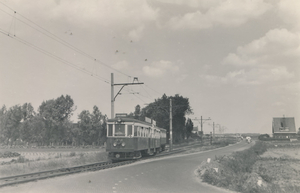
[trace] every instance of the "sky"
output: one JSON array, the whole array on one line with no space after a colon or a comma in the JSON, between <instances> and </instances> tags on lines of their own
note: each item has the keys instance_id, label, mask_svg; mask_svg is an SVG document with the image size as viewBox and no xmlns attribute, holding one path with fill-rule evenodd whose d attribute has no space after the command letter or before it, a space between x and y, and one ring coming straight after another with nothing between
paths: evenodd
<instances>
[{"instance_id":1,"label":"sky","mask_svg":"<svg viewBox=\"0 0 300 193\"><path fill-rule=\"evenodd\" d=\"M145 83L137 85L125 86L115 100L115 113L129 113L134 111L136 105L143 107L165 94L169 96L179 95L189 99L193 114L186 116L193 120L195 126L200 126L198 121L202 115L205 120L203 126L204 133L212 132L214 123L216 124L216 133L220 133L220 126L228 133L272 133L272 117L295 117L296 127L300 128L300 11L299 13L300 1L296 0L141 0L97 0L85 1L63 0L0 0L0 106L4 105L8 108L30 102L36 111L43 101L57 98L63 95L70 95L74 101L76 108L71 119L76 123L79 113L83 110L92 110L95 104L102 113L111 116L111 74L114 74L114 83ZM114 95L120 90L122 86L114 86Z\"/></svg>"}]
</instances>

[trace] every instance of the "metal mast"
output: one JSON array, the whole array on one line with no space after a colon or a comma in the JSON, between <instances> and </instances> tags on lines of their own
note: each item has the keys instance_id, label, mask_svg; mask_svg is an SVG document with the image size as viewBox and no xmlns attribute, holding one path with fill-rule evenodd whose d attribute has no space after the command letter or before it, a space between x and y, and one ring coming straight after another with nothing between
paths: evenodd
<instances>
[{"instance_id":1,"label":"metal mast","mask_svg":"<svg viewBox=\"0 0 300 193\"><path fill-rule=\"evenodd\" d=\"M111 118L114 118L114 103L116 98L120 93L123 88L128 85L134 85L145 84L143 83L138 83L140 82L135 83L134 81L136 80L138 81L138 78L136 77L135 76L133 82L131 83L122 83L114 84L114 76L112 72L111 74ZM119 86L122 85L121 89L118 92L114 97L114 86Z\"/></svg>"}]
</instances>

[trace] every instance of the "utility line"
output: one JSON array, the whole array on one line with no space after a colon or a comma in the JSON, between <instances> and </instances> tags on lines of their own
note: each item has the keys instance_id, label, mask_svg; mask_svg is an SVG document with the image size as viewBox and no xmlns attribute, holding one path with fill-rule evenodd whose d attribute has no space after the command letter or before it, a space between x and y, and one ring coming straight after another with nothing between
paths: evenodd
<instances>
[{"instance_id":1,"label":"utility line","mask_svg":"<svg viewBox=\"0 0 300 193\"><path fill-rule=\"evenodd\" d=\"M145 86L157 93L161 95L161 93L148 86L147 84L144 84Z\"/></svg>"},{"instance_id":2,"label":"utility line","mask_svg":"<svg viewBox=\"0 0 300 193\"><path fill-rule=\"evenodd\" d=\"M137 96L139 95L134 94L134 96L141 100L144 104L146 102L139 97Z\"/></svg>"},{"instance_id":3,"label":"utility line","mask_svg":"<svg viewBox=\"0 0 300 193\"><path fill-rule=\"evenodd\" d=\"M15 13L13 15L1 9L0 10L5 13L12 17L14 21L17 20L37 31L43 34L53 40L63 45L92 60L113 70L130 78L133 77L120 71L108 65L85 52L76 47L57 36L26 17L16 11L4 3L0 1L0 3ZM74 68L82 72L93 76L93 73L90 72L64 59L52 54L49 52L30 43L25 41L20 38L16 38L15 33L14 31L14 36L16 40L28 46L33 48L38 51L53 58ZM34 25L38 27L38 28L35 27L20 19L16 17L16 14L20 15L23 18ZM94 77L103 81L106 83L109 83L107 79L100 77L98 75L94 76ZM0 31L0 32L11 37L10 32L6 32L4 30ZM146 86L150 89L157 93L161 95L161 93L155 90L147 85L144 86ZM147 94L151 97L144 87L143 88Z\"/></svg>"},{"instance_id":4,"label":"utility line","mask_svg":"<svg viewBox=\"0 0 300 193\"><path fill-rule=\"evenodd\" d=\"M145 88L143 84L142 87L143 89L149 96L150 97L152 98L152 97Z\"/></svg>"},{"instance_id":5,"label":"utility line","mask_svg":"<svg viewBox=\"0 0 300 193\"><path fill-rule=\"evenodd\" d=\"M21 43L38 51L46 55L63 63L68 65L73 68L78 70L86 74L91 75L96 78L104 82L109 84L109 81L106 79L97 75L95 76L93 76L93 73L70 62L64 59L49 52L37 46L22 39L17 37L18 36L11 36L4 31L4 30L0 28L0 32L5 35L6 35L11 38Z\"/></svg>"},{"instance_id":6,"label":"utility line","mask_svg":"<svg viewBox=\"0 0 300 193\"><path fill-rule=\"evenodd\" d=\"M57 36L46 29L37 24L19 13L18 13L14 10L2 2L0 1L1 5L2 4L22 17L28 21L41 29L45 31L45 32L42 31L17 18L14 18L21 22L30 27L38 31L48 37L71 49L86 57L91 59L102 65L103 65L115 71L128 77L132 77L110 66L99 60L98 60L94 57L79 49ZM1 9L0 10L9 15L13 17L15 16L9 13ZM49 33L51 35L48 35ZM46 34L47 32L48 34ZM52 36L54 37L51 37Z\"/></svg>"},{"instance_id":7,"label":"utility line","mask_svg":"<svg viewBox=\"0 0 300 193\"><path fill-rule=\"evenodd\" d=\"M141 96L149 99L152 99L152 97L149 97L144 95L140 93L137 93Z\"/></svg>"}]
</instances>

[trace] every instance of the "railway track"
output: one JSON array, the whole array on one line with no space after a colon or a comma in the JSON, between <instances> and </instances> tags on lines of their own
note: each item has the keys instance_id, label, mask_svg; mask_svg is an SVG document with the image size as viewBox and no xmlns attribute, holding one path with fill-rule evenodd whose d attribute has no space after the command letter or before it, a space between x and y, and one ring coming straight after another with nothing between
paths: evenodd
<instances>
[{"instance_id":1,"label":"railway track","mask_svg":"<svg viewBox=\"0 0 300 193\"><path fill-rule=\"evenodd\" d=\"M171 152L166 151L156 155L157 156L151 157L147 157L137 160L133 160L118 162L112 163L114 162L103 162L85 165L52 170L33 173L19 175L0 178L0 188L6 186L19 184L34 181L61 176L90 171L96 171L125 165L133 163L137 161L141 161L147 159L166 156L178 153L180 153L187 150L184 148L180 148L176 149Z\"/></svg>"},{"instance_id":2,"label":"railway track","mask_svg":"<svg viewBox=\"0 0 300 193\"><path fill-rule=\"evenodd\" d=\"M119 162L115 163L109 162L103 162L85 165L73 167L59 169L32 173L20 175L12 176L0 178L0 187L17 184L44 179L60 176L73 174L83 172L90 171L94 171L106 169L115 167L132 163L136 160L131 160L129 161Z\"/></svg>"}]
</instances>

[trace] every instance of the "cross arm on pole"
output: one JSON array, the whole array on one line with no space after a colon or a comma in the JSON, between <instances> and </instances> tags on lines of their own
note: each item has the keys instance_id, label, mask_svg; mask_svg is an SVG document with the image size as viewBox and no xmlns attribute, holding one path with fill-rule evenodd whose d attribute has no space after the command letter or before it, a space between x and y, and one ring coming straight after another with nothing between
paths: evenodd
<instances>
[{"instance_id":1,"label":"cross arm on pole","mask_svg":"<svg viewBox=\"0 0 300 193\"><path fill-rule=\"evenodd\" d=\"M114 86L118 86L122 85L121 89L120 89L114 98L114 102L116 98L120 93L121 91L125 86L130 85L145 84L143 83L119 83L117 84L113 84Z\"/></svg>"},{"instance_id":2,"label":"cross arm on pole","mask_svg":"<svg viewBox=\"0 0 300 193\"><path fill-rule=\"evenodd\" d=\"M124 85L125 86L130 85L143 84L145 83L116 83L118 84L114 84L114 86Z\"/></svg>"},{"instance_id":3,"label":"cross arm on pole","mask_svg":"<svg viewBox=\"0 0 300 193\"><path fill-rule=\"evenodd\" d=\"M114 75L115 74L111 73L111 118L114 118L114 103L116 98L120 93L123 88L128 85L136 85L143 84L145 83L134 82L135 80L138 81L138 78L136 77L134 77L134 79L132 83L119 83L115 84L114 81ZM114 94L114 86L122 86L120 90L119 91L115 97Z\"/></svg>"}]
</instances>

